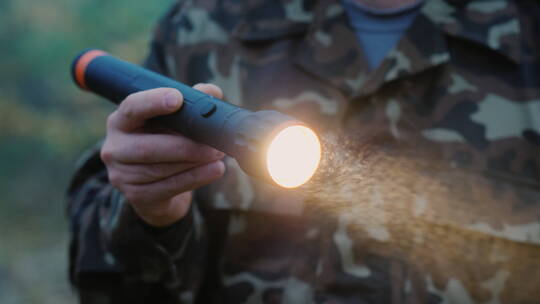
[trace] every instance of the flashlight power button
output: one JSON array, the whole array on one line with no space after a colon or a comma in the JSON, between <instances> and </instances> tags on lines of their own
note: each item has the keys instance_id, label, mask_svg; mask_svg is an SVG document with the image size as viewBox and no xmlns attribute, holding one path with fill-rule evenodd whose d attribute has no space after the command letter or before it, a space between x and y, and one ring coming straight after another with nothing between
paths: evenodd
<instances>
[{"instance_id":1,"label":"flashlight power button","mask_svg":"<svg viewBox=\"0 0 540 304\"><path fill-rule=\"evenodd\" d=\"M200 113L201 116L207 118L211 116L212 114L216 112L217 108L217 106L216 105L212 103L209 103L207 104L201 108Z\"/></svg>"}]
</instances>

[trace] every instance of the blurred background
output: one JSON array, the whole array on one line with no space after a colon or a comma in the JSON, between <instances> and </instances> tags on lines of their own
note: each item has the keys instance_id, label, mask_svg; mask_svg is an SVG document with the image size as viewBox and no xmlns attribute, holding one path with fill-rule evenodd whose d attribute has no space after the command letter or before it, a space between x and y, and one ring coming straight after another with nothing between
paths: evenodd
<instances>
[{"instance_id":1,"label":"blurred background","mask_svg":"<svg viewBox=\"0 0 540 304\"><path fill-rule=\"evenodd\" d=\"M65 216L65 201L64 194L78 157L104 135L104 126L107 115L114 109L107 102L78 90L70 79L69 69L71 61L80 50L90 47L101 48L121 58L134 62L143 62L154 25L173 0L142 1L122 0L113 1L103 0L28 0L24 1L0 0L0 6L0 303L77 303L76 298L67 279L68 222Z\"/></svg>"}]
</instances>

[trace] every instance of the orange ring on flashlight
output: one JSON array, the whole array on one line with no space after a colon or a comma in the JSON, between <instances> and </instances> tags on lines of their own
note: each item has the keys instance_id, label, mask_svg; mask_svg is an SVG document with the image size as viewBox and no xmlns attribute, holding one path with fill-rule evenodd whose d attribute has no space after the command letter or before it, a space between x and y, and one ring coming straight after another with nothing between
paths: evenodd
<instances>
[{"instance_id":1,"label":"orange ring on flashlight","mask_svg":"<svg viewBox=\"0 0 540 304\"><path fill-rule=\"evenodd\" d=\"M78 60L75 66L75 79L78 85L82 88L88 90L85 81L85 73L88 66L92 60L100 56L108 55L107 53L101 50L90 50L83 54Z\"/></svg>"}]
</instances>

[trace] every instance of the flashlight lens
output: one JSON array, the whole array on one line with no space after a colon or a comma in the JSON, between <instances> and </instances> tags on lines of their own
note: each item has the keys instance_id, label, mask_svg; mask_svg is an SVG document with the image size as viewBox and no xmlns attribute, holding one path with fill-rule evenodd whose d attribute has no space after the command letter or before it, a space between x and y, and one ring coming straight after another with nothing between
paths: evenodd
<instances>
[{"instance_id":1,"label":"flashlight lens","mask_svg":"<svg viewBox=\"0 0 540 304\"><path fill-rule=\"evenodd\" d=\"M294 188L300 186L309 180L315 172L319 164L321 153L321 149L319 140L316 134L310 129L304 126L295 125L285 128L279 132L269 145L266 162L269 173L273 180L279 185L286 188Z\"/></svg>"}]
</instances>

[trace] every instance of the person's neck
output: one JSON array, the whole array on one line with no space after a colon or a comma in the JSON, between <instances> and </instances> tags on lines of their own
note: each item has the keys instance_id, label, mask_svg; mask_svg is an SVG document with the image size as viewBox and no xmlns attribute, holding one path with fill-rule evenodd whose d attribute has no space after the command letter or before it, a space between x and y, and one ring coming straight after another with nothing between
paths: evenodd
<instances>
[{"instance_id":1,"label":"person's neck","mask_svg":"<svg viewBox=\"0 0 540 304\"><path fill-rule=\"evenodd\" d=\"M383 10L390 9L397 9L406 6L408 6L421 1L422 0L353 0L360 4L370 8Z\"/></svg>"}]
</instances>

